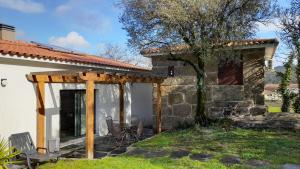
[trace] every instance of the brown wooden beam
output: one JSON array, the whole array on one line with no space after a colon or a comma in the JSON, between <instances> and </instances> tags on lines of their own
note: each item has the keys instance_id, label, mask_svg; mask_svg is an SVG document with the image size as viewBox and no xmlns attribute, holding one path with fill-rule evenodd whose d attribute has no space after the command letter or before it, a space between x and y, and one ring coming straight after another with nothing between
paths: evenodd
<instances>
[{"instance_id":1,"label":"brown wooden beam","mask_svg":"<svg viewBox=\"0 0 300 169\"><path fill-rule=\"evenodd\" d=\"M37 104L37 135L36 140L37 138L37 147L39 147L44 148L45 146L45 84L44 82L40 82L36 84ZM40 153L46 153L42 150L40 150Z\"/></svg>"},{"instance_id":2,"label":"brown wooden beam","mask_svg":"<svg viewBox=\"0 0 300 169\"><path fill-rule=\"evenodd\" d=\"M156 106L157 104L156 111L156 133L160 133L161 131L161 117L162 105L161 90L161 83L157 83L157 101Z\"/></svg>"},{"instance_id":3,"label":"brown wooden beam","mask_svg":"<svg viewBox=\"0 0 300 169\"><path fill-rule=\"evenodd\" d=\"M94 92L95 86L94 81L90 80L89 79L86 83L86 157L89 159L93 159L94 157Z\"/></svg>"},{"instance_id":4,"label":"brown wooden beam","mask_svg":"<svg viewBox=\"0 0 300 169\"><path fill-rule=\"evenodd\" d=\"M31 82L38 82L42 81L46 83L82 83L86 82L82 80L75 75L26 75L27 80L29 80Z\"/></svg>"},{"instance_id":5,"label":"brown wooden beam","mask_svg":"<svg viewBox=\"0 0 300 169\"><path fill-rule=\"evenodd\" d=\"M117 73L113 74L112 73L94 72L82 72L75 74L73 72L69 74L66 73L68 72L63 72L66 74L56 74L48 72L48 75L47 73L43 74L42 73L26 75L26 77L28 81L38 83L36 82L42 81L46 83L84 83L88 80L92 80L96 83L101 83L106 84L110 83L113 84L129 82L134 83L161 83L163 80L163 78L147 76L136 75L132 74L121 74Z\"/></svg>"},{"instance_id":6,"label":"brown wooden beam","mask_svg":"<svg viewBox=\"0 0 300 169\"><path fill-rule=\"evenodd\" d=\"M125 126L123 126L125 122L125 117L124 113L125 115L124 108L124 83L119 83L119 111L120 109L119 116L119 121L122 129Z\"/></svg>"},{"instance_id":7,"label":"brown wooden beam","mask_svg":"<svg viewBox=\"0 0 300 169\"><path fill-rule=\"evenodd\" d=\"M42 81L46 83L85 83L85 81L89 80L93 80L96 82L94 83L109 84L117 84L121 82L122 83L126 82L126 79L123 78L117 79L118 77L113 78L112 75L108 75L100 74L97 76L98 75L94 76L87 75L89 76L83 76L81 75L83 78L73 75L26 75L27 80L31 82L38 83L36 82Z\"/></svg>"}]
</instances>

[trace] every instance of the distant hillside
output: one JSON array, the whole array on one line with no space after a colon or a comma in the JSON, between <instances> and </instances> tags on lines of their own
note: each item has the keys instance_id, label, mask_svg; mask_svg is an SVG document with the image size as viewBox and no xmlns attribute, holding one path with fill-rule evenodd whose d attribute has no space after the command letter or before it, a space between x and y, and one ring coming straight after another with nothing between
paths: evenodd
<instances>
[{"instance_id":1,"label":"distant hillside","mask_svg":"<svg viewBox=\"0 0 300 169\"><path fill-rule=\"evenodd\" d=\"M274 70L268 71L265 73L265 84L278 84L280 83L280 79L277 75L276 77L276 72L284 72L285 70L286 69L282 66L276 66L278 67L274 67ZM292 82L290 83L297 83L295 72L294 70L293 72L292 78ZM295 66L293 66L293 69L295 70Z\"/></svg>"}]
</instances>

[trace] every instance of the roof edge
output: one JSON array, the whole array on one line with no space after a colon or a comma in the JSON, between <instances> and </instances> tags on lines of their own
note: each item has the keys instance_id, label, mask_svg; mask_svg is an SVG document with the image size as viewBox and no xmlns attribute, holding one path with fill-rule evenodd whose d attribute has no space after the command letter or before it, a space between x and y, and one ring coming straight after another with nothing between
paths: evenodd
<instances>
[{"instance_id":1,"label":"roof edge","mask_svg":"<svg viewBox=\"0 0 300 169\"><path fill-rule=\"evenodd\" d=\"M33 43L18 40L14 41L6 40L0 40L0 44L3 44L2 48L0 48L0 54L5 55L11 56L23 57L29 60L34 58L45 61L46 63L49 59L49 63L54 64L56 63L50 62L54 60L58 62L64 62L64 64L68 64L72 65L78 63L83 66L86 65L95 65L101 67L105 66L106 67L116 68L123 69L131 70L150 71L152 68L147 68L124 62L118 61L111 59L99 56L84 53L74 52L67 52L49 48L41 47ZM34 49L42 51L43 52L29 52ZM16 46L15 49L11 48L12 46ZM65 56L61 57L59 56L66 54ZM49 52L53 52L50 55ZM7 45L7 47L4 46Z\"/></svg>"},{"instance_id":2,"label":"roof edge","mask_svg":"<svg viewBox=\"0 0 300 169\"><path fill-rule=\"evenodd\" d=\"M271 38L269 39L256 39L240 40L224 42L224 44L227 46L221 50L226 50L225 48L238 50L239 49L245 49L258 48L262 48L271 47L268 45L272 44L274 45L274 49L273 56L279 43L278 39L276 38ZM161 51L159 51L163 49L161 48L149 48L151 49L146 49L141 51L140 53L145 57L152 58L150 57L161 56L167 55L167 52ZM175 52L179 54L186 53L184 52L180 52L180 49L175 49ZM238 44L241 43L243 44ZM174 47L177 48L179 47Z\"/></svg>"}]
</instances>

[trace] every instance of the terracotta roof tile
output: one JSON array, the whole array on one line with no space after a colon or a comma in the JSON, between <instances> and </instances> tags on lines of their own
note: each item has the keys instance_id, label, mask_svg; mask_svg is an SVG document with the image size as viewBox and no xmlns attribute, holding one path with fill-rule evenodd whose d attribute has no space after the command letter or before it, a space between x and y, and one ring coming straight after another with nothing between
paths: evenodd
<instances>
[{"instance_id":1,"label":"terracotta roof tile","mask_svg":"<svg viewBox=\"0 0 300 169\"><path fill-rule=\"evenodd\" d=\"M38 44L21 41L14 41L0 40L0 53L5 54L21 56L32 58L45 59L60 61L73 62L87 64L95 64L101 66L109 66L128 69L147 70L149 70L148 69L137 66L130 64L121 62L106 58L96 56L92 55L78 53L72 52L66 52L48 48L38 45Z\"/></svg>"},{"instance_id":2,"label":"terracotta roof tile","mask_svg":"<svg viewBox=\"0 0 300 169\"><path fill-rule=\"evenodd\" d=\"M265 91L274 91L278 89L279 89L279 84L266 84L264 88ZM287 87L290 89L294 89L298 88L298 84L291 84Z\"/></svg>"},{"instance_id":3,"label":"terracotta roof tile","mask_svg":"<svg viewBox=\"0 0 300 169\"><path fill-rule=\"evenodd\" d=\"M221 46L230 47L234 47L251 46L258 45L269 44L273 44L277 45L279 43L277 39L253 39L249 40L243 40L229 41L225 41L225 42L221 44ZM151 54L162 53L168 49L166 48L149 48L151 49L146 49L142 51L141 50L141 54L146 55ZM172 52L173 51L181 51L188 48L188 46L186 45L178 45L171 47Z\"/></svg>"}]
</instances>

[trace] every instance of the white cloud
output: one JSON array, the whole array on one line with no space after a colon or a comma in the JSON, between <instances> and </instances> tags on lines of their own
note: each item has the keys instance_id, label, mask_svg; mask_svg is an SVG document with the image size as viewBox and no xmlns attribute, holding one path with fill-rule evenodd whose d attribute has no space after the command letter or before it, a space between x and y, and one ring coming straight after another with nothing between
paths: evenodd
<instances>
[{"instance_id":1,"label":"white cloud","mask_svg":"<svg viewBox=\"0 0 300 169\"><path fill-rule=\"evenodd\" d=\"M71 10L73 8L69 5L67 4L63 4L58 6L57 6L55 10L55 13L58 14L62 14L67 12Z\"/></svg>"},{"instance_id":2,"label":"white cloud","mask_svg":"<svg viewBox=\"0 0 300 169\"><path fill-rule=\"evenodd\" d=\"M69 33L64 37L58 37L52 36L54 37L50 37L49 42L50 44L63 47L72 48L86 48L90 46L90 44L85 40L83 36L82 36L76 32L73 31Z\"/></svg>"},{"instance_id":3,"label":"white cloud","mask_svg":"<svg viewBox=\"0 0 300 169\"><path fill-rule=\"evenodd\" d=\"M118 17L116 15L116 17L111 15L111 13L115 14L113 7L109 6L107 1L99 0L91 0L87 1L77 0L68 0L67 2L59 5L55 8L55 12L56 16L62 19L66 20L67 23L73 27L78 28L84 31L91 31L95 32L102 33L102 34L110 32L112 28L112 20ZM104 11L109 11L107 12L102 12Z\"/></svg>"},{"instance_id":4,"label":"white cloud","mask_svg":"<svg viewBox=\"0 0 300 169\"><path fill-rule=\"evenodd\" d=\"M0 0L0 6L11 9L16 10L20 12L29 13L40 13L44 11L45 11L45 9L42 3L38 3L31 0Z\"/></svg>"}]
</instances>

